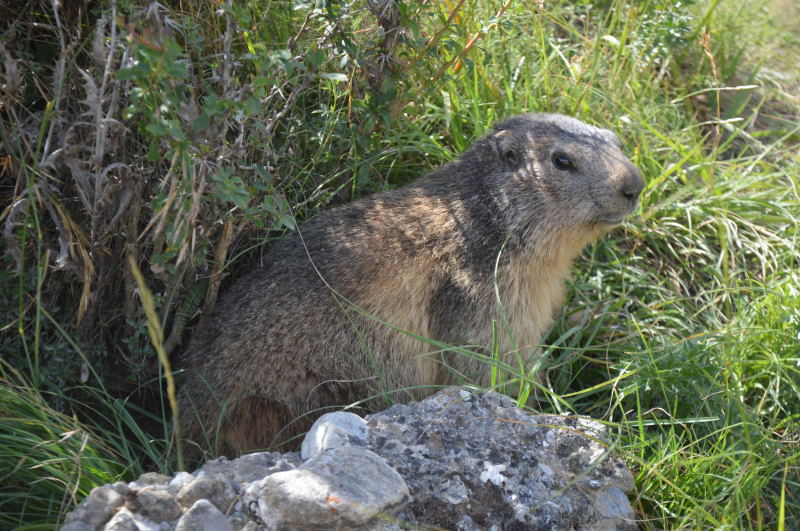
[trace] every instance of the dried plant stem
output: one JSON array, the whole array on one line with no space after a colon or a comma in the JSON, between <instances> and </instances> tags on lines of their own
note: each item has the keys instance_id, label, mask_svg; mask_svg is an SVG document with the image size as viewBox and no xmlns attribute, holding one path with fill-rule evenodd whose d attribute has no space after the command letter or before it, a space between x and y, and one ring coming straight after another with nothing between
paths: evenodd
<instances>
[{"instance_id":1,"label":"dried plant stem","mask_svg":"<svg viewBox=\"0 0 800 531\"><path fill-rule=\"evenodd\" d=\"M150 230L154 224L158 223L158 227L156 230L156 236L153 237L154 241L162 231L166 222L165 218L171 204L174 199L176 191L176 184L173 178L167 201L164 206L150 221L143 231L137 236L137 241L140 241ZM161 183L161 187L163 188L167 182L170 182L180 152L176 149L172 157L168 171Z\"/></svg>"},{"instance_id":2,"label":"dried plant stem","mask_svg":"<svg viewBox=\"0 0 800 531\"><path fill-rule=\"evenodd\" d=\"M43 125L49 120L46 120L59 112L64 82L66 59L77 41L76 39L67 47L59 13L60 3L56 0L52 0L52 7L57 30L60 49L61 52L55 66L53 78L53 87L54 85L53 98L47 103L46 116ZM39 164L40 166L44 164L50 152L50 147L56 127L57 121L52 121L49 125L46 137L43 146L39 143L36 148L43 147L39 152L41 156Z\"/></svg>"},{"instance_id":3,"label":"dried plant stem","mask_svg":"<svg viewBox=\"0 0 800 531\"><path fill-rule=\"evenodd\" d=\"M180 430L178 405L176 395L176 386L169 359L165 349L163 331L157 313L153 296L146 284L143 276L132 256L128 255L129 267L135 279L147 320L148 333L159 360L163 368L167 386L167 394L173 419L172 423L177 455L178 467L181 471L185 469L183 458L182 445Z\"/></svg>"},{"instance_id":4,"label":"dried plant stem","mask_svg":"<svg viewBox=\"0 0 800 531\"><path fill-rule=\"evenodd\" d=\"M271 117L264 128L267 138L271 135L280 121L289 111L294 105L298 97L305 92L309 85L311 80L311 74L305 74L299 86L294 87L282 108Z\"/></svg>"},{"instance_id":5,"label":"dried plant stem","mask_svg":"<svg viewBox=\"0 0 800 531\"><path fill-rule=\"evenodd\" d=\"M704 50L705 55L709 58L714 80L714 87L718 89L720 85L718 70L716 62L711 47L711 36L707 31L705 27L703 27L700 34L700 43ZM714 93L715 97L715 108L716 118L714 128L714 137L712 140L712 152L714 155L714 160L716 160L716 156L721 140L722 135L719 123L721 119L721 104L720 91L715 89ZM709 179L713 179L714 171L714 164L710 169L711 174Z\"/></svg>"},{"instance_id":6,"label":"dried plant stem","mask_svg":"<svg viewBox=\"0 0 800 531\"><path fill-rule=\"evenodd\" d=\"M209 315L215 306L220 284L222 280L222 271L229 246L232 242L234 233L234 225L232 220L228 219L225 223L219 243L215 251L214 258L214 263L209 286L206 295L204 303L203 311L205 315Z\"/></svg>"}]
</instances>

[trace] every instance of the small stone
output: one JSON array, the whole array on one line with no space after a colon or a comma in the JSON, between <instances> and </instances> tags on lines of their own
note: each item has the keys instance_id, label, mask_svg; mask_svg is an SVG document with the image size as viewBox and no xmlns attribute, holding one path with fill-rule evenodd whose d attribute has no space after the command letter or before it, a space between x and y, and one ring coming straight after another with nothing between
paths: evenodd
<instances>
[{"instance_id":1,"label":"small stone","mask_svg":"<svg viewBox=\"0 0 800 531\"><path fill-rule=\"evenodd\" d=\"M195 502L181 517L178 521L175 527L175 531L233 531L233 526L223 513L218 510L214 505L207 500L202 499Z\"/></svg>"},{"instance_id":2,"label":"small stone","mask_svg":"<svg viewBox=\"0 0 800 531\"><path fill-rule=\"evenodd\" d=\"M131 486L135 488L136 487L140 487L152 485L165 485L170 482L171 478L162 474L153 472L149 472L141 475L136 481L132 482Z\"/></svg>"},{"instance_id":3,"label":"small stone","mask_svg":"<svg viewBox=\"0 0 800 531\"><path fill-rule=\"evenodd\" d=\"M133 515L128 509L122 507L108 522L103 529L106 531L137 531L136 523L135 523Z\"/></svg>"},{"instance_id":4,"label":"small stone","mask_svg":"<svg viewBox=\"0 0 800 531\"><path fill-rule=\"evenodd\" d=\"M249 521L248 516L244 513L238 511L228 515L228 519L232 526L235 531L241 531L246 525Z\"/></svg>"},{"instance_id":5,"label":"small stone","mask_svg":"<svg viewBox=\"0 0 800 531\"><path fill-rule=\"evenodd\" d=\"M182 487L189 483L194 479L193 475L185 471L181 471L174 476L169 483L169 487L170 487L179 491Z\"/></svg>"},{"instance_id":6,"label":"small stone","mask_svg":"<svg viewBox=\"0 0 800 531\"><path fill-rule=\"evenodd\" d=\"M233 479L235 464L235 462L228 460L224 455L215 459L209 461L204 464L201 469L195 472L195 477L212 476L224 477L226 479Z\"/></svg>"},{"instance_id":7,"label":"small stone","mask_svg":"<svg viewBox=\"0 0 800 531\"><path fill-rule=\"evenodd\" d=\"M123 498L115 489L110 486L101 486L93 489L88 496L75 510L68 514L65 520L65 524L78 521L82 521L91 529L99 529L110 519L116 509L122 506L124 502Z\"/></svg>"},{"instance_id":8,"label":"small stone","mask_svg":"<svg viewBox=\"0 0 800 531\"><path fill-rule=\"evenodd\" d=\"M273 473L293 469L303 463L296 451L285 454L281 454L269 452L259 452L245 455L235 460L234 475L233 479L239 483L249 483L260 480Z\"/></svg>"},{"instance_id":9,"label":"small stone","mask_svg":"<svg viewBox=\"0 0 800 531\"><path fill-rule=\"evenodd\" d=\"M634 512L632 507L626 495L618 487L611 487L598 492L594 499L594 506L601 515L607 518L633 518Z\"/></svg>"},{"instance_id":10,"label":"small stone","mask_svg":"<svg viewBox=\"0 0 800 531\"><path fill-rule=\"evenodd\" d=\"M621 459L613 456L602 470L604 476L607 484L615 486L626 493L631 493L635 491L635 480L632 474Z\"/></svg>"},{"instance_id":11,"label":"small stone","mask_svg":"<svg viewBox=\"0 0 800 531\"><path fill-rule=\"evenodd\" d=\"M104 531L160 531L160 526L151 520L141 515L134 513L123 507L114 516L104 527Z\"/></svg>"},{"instance_id":12,"label":"small stone","mask_svg":"<svg viewBox=\"0 0 800 531\"><path fill-rule=\"evenodd\" d=\"M229 481L221 477L215 476L205 475L196 478L191 482L183 487L178 494L178 500L183 507L189 507L197 501L202 499L206 499L214 505L222 512L227 513L232 506L236 497L234 490Z\"/></svg>"},{"instance_id":13,"label":"small stone","mask_svg":"<svg viewBox=\"0 0 800 531\"><path fill-rule=\"evenodd\" d=\"M469 492L463 482L458 476L455 476L450 479L442 482L439 489L433 493L434 496L450 504L455 505L463 502L469 500Z\"/></svg>"},{"instance_id":14,"label":"small stone","mask_svg":"<svg viewBox=\"0 0 800 531\"><path fill-rule=\"evenodd\" d=\"M324 414L314 423L302 442L301 449L301 459L306 460L326 450L344 446L366 446L368 439L367 422L361 417L353 413L340 411Z\"/></svg>"},{"instance_id":15,"label":"small stone","mask_svg":"<svg viewBox=\"0 0 800 531\"><path fill-rule=\"evenodd\" d=\"M478 526L470 516L465 514L456 522L455 529L458 531L480 531L481 528Z\"/></svg>"},{"instance_id":16,"label":"small stone","mask_svg":"<svg viewBox=\"0 0 800 531\"><path fill-rule=\"evenodd\" d=\"M172 521L178 518L181 513L181 508L174 496L165 490L141 489L136 494L136 502L140 505L140 512L155 522Z\"/></svg>"},{"instance_id":17,"label":"small stone","mask_svg":"<svg viewBox=\"0 0 800 531\"><path fill-rule=\"evenodd\" d=\"M379 513L390 514L398 510L410 500L410 495L402 477L386 463L384 459L369 450L356 447L338 447L319 454L295 470L273 474L261 482L259 495L259 508L264 512L268 507L269 514L261 514L262 519L266 521L276 519L285 527L316 527L329 528L365 525Z\"/></svg>"},{"instance_id":18,"label":"small stone","mask_svg":"<svg viewBox=\"0 0 800 531\"><path fill-rule=\"evenodd\" d=\"M578 430L591 436L597 438L605 438L607 434L607 429L605 425L598 421L587 417L577 417Z\"/></svg>"},{"instance_id":19,"label":"small stone","mask_svg":"<svg viewBox=\"0 0 800 531\"><path fill-rule=\"evenodd\" d=\"M122 496L126 496L130 492L130 488L127 483L122 481L118 481L110 485L113 490L114 490Z\"/></svg>"}]
</instances>

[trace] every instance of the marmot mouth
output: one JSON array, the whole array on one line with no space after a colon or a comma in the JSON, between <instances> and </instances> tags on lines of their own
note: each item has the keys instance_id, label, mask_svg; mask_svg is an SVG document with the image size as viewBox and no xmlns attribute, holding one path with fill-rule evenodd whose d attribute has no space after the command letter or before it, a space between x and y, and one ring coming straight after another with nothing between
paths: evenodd
<instances>
[{"instance_id":1,"label":"marmot mouth","mask_svg":"<svg viewBox=\"0 0 800 531\"><path fill-rule=\"evenodd\" d=\"M623 223L627 216L627 214L620 214L622 215L602 217L596 218L596 223L605 225L610 226L617 226Z\"/></svg>"},{"instance_id":2,"label":"marmot mouth","mask_svg":"<svg viewBox=\"0 0 800 531\"><path fill-rule=\"evenodd\" d=\"M602 204L605 202L595 199L594 204L597 208L596 213L593 221L599 225L604 225L610 228L622 224L628 217L634 213L638 204L638 200L630 204L620 205L612 203L610 204Z\"/></svg>"}]
</instances>

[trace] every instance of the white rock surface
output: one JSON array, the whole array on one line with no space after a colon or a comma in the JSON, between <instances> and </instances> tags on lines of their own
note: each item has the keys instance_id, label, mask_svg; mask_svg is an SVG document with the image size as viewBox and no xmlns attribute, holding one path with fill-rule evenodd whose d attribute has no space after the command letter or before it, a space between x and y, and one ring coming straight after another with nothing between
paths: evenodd
<instances>
[{"instance_id":1,"label":"white rock surface","mask_svg":"<svg viewBox=\"0 0 800 531\"><path fill-rule=\"evenodd\" d=\"M233 531L233 526L223 513L218 510L214 505L205 499L202 499L195 502L179 519L175 527L175 531Z\"/></svg>"},{"instance_id":2,"label":"white rock surface","mask_svg":"<svg viewBox=\"0 0 800 531\"><path fill-rule=\"evenodd\" d=\"M366 422L361 416L348 412L341 411L324 414L314 423L302 442L301 449L301 459L306 460L326 450L346 446L366 446L368 441L368 432Z\"/></svg>"},{"instance_id":3,"label":"white rock surface","mask_svg":"<svg viewBox=\"0 0 800 531\"><path fill-rule=\"evenodd\" d=\"M262 514L262 518L276 518L281 525L299 528L305 527L328 528L337 527L356 528L364 526L378 514L392 514L410 501L410 494L403 478L387 464L385 459L367 449L356 447L338 447L318 454L295 470L273 474L263 482L259 497L274 515Z\"/></svg>"}]
</instances>

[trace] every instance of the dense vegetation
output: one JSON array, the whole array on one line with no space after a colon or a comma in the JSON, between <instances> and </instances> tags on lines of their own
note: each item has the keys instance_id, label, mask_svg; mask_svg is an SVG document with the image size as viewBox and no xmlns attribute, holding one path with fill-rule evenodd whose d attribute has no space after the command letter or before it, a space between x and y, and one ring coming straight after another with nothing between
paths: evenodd
<instances>
[{"instance_id":1,"label":"dense vegetation","mask_svg":"<svg viewBox=\"0 0 800 531\"><path fill-rule=\"evenodd\" d=\"M577 265L564 314L547 338L542 390L523 384L520 402L533 409L591 415L607 422L637 478L636 508L643 528L776 528L800 519L800 231L800 76L797 72L800 11L787 0L706 1L620 0L537 2L450 0L411 2L268 1L56 2L10 0L0 8L5 25L0 31L0 164L4 255L0 274L0 528L48 529L94 486L151 470L171 472L178 466L164 372L166 356L178 353L197 316L213 307L220 288L257 262L266 243L326 206L402 184L455 156L496 120L521 111L563 112L617 131L648 183L636 218L585 251Z\"/></svg>"}]
</instances>

